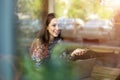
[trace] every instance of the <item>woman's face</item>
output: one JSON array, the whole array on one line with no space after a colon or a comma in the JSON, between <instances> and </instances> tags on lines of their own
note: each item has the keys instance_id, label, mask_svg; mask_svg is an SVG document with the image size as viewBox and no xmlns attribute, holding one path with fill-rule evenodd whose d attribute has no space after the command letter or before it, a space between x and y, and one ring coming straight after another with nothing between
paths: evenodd
<instances>
[{"instance_id":1,"label":"woman's face","mask_svg":"<svg viewBox=\"0 0 120 80\"><path fill-rule=\"evenodd\" d=\"M58 36L60 33L60 29L58 25L58 22L56 18L53 18L49 24L47 28L48 31L50 35L50 37L55 38L53 37L58 37Z\"/></svg>"}]
</instances>

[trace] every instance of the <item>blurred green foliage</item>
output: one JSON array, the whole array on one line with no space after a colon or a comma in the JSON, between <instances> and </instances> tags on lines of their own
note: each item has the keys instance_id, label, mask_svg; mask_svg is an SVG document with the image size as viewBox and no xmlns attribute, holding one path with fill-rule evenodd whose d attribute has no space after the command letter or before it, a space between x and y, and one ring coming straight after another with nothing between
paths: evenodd
<instances>
[{"instance_id":1,"label":"blurred green foliage","mask_svg":"<svg viewBox=\"0 0 120 80\"><path fill-rule=\"evenodd\" d=\"M42 65L38 68L36 68L34 63L31 59L29 55L26 55L22 56L23 64L22 63L23 71L24 71L23 74L23 80L75 80L76 77L73 70L73 64L72 62L68 62L60 58L60 54L66 50L67 48L71 48L71 49L76 47L78 46L70 47L70 45L68 44L59 44L54 47L56 48L53 48L51 58L49 62L47 64L43 65Z\"/></svg>"},{"instance_id":2,"label":"blurred green foliage","mask_svg":"<svg viewBox=\"0 0 120 80\"><path fill-rule=\"evenodd\" d=\"M82 44L80 47L80 45L76 43L73 43L69 42L71 43L67 42L63 42L61 43L56 45L52 51L53 55L52 53L52 59L58 59L58 55L59 56L64 52L68 50L73 50L77 48L84 48L84 46Z\"/></svg>"},{"instance_id":3,"label":"blurred green foliage","mask_svg":"<svg viewBox=\"0 0 120 80\"><path fill-rule=\"evenodd\" d=\"M56 1L56 5L55 8L56 12L59 17L64 16L72 18L80 18L84 20L87 20L89 16L89 15L93 14L97 15L96 14L101 18L104 19L111 19L113 16L113 10L103 5L100 4L101 0L76 0L78 1L74 0L69 0L65 1L61 0L54 0Z\"/></svg>"},{"instance_id":4,"label":"blurred green foliage","mask_svg":"<svg viewBox=\"0 0 120 80\"><path fill-rule=\"evenodd\" d=\"M39 19L41 15L42 11L42 0L18 0L17 7L17 13L21 13L25 15L25 14L30 15L33 19L37 19L35 18Z\"/></svg>"}]
</instances>

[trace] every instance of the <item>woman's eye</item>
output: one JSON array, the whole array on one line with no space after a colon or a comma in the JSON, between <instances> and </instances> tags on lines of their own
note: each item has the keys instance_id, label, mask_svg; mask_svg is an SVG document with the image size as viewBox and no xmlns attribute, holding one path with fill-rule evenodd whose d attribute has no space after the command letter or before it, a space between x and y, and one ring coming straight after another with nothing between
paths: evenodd
<instances>
[{"instance_id":1,"label":"woman's eye","mask_svg":"<svg viewBox=\"0 0 120 80\"><path fill-rule=\"evenodd\" d=\"M56 24L51 25L55 27L56 27Z\"/></svg>"}]
</instances>

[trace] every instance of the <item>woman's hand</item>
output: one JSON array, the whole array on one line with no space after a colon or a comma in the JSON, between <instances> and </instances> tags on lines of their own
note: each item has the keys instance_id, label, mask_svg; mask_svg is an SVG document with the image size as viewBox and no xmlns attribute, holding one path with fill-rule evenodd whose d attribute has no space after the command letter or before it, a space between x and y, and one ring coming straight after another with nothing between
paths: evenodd
<instances>
[{"instance_id":1,"label":"woman's hand","mask_svg":"<svg viewBox=\"0 0 120 80\"><path fill-rule=\"evenodd\" d=\"M83 49L78 48L74 50L71 54L72 58L74 56L79 56L83 55L86 51L87 50Z\"/></svg>"}]
</instances>

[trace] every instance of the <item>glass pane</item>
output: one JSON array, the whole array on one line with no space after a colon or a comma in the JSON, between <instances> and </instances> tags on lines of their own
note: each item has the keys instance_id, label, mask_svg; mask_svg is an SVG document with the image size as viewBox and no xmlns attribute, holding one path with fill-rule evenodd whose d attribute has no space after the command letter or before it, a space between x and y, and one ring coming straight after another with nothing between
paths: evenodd
<instances>
[{"instance_id":1,"label":"glass pane","mask_svg":"<svg viewBox=\"0 0 120 80\"><path fill-rule=\"evenodd\" d=\"M98 57L98 65L103 66L110 67L119 68L120 60L118 56L120 53L120 1L118 0L55 0L55 11L57 15L59 18L59 26L61 27L62 31L62 35L65 40L72 42L76 42L80 45L84 46L87 48L89 48L94 51L101 54L96 54L96 56L100 56L102 57Z\"/></svg>"},{"instance_id":2,"label":"glass pane","mask_svg":"<svg viewBox=\"0 0 120 80\"><path fill-rule=\"evenodd\" d=\"M75 41L80 42L86 44L91 44L115 46L119 46L120 44L120 40L119 36L120 34L119 30L120 30L118 26L120 21L118 17L119 13L119 5L120 1L116 0L77 0L77 3L76 0L55 0L55 10L57 14L57 15L60 19L61 26L63 30L63 34L62 34L65 39L69 39L71 41ZM71 35L68 34L72 33L71 34Z\"/></svg>"}]
</instances>

